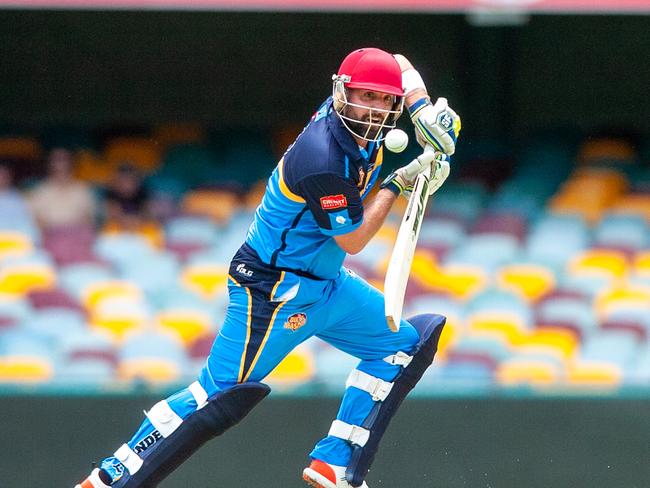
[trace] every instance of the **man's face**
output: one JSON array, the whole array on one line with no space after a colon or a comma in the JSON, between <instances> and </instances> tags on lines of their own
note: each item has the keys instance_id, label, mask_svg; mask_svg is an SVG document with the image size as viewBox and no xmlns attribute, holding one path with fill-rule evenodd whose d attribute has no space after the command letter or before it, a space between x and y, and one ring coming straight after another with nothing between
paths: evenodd
<instances>
[{"instance_id":1,"label":"man's face","mask_svg":"<svg viewBox=\"0 0 650 488\"><path fill-rule=\"evenodd\" d=\"M50 175L56 178L65 179L71 175L72 169L72 153L66 149L60 148L55 148L50 153L48 162L49 164Z\"/></svg>"},{"instance_id":2,"label":"man's face","mask_svg":"<svg viewBox=\"0 0 650 488\"><path fill-rule=\"evenodd\" d=\"M347 117L361 122L348 121L352 129L358 134L365 134L365 138L375 139L386 120L390 115L387 111L391 110L395 103L395 97L389 94L365 89L347 89L347 100L349 103L344 109L343 114ZM361 105L369 108L364 108L350 105L349 104Z\"/></svg>"}]
</instances>

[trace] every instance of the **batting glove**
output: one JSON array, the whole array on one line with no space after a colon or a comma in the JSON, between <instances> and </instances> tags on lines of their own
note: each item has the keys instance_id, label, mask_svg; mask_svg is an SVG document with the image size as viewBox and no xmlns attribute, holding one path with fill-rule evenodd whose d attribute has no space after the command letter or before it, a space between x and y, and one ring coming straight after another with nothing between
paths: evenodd
<instances>
[{"instance_id":1,"label":"batting glove","mask_svg":"<svg viewBox=\"0 0 650 488\"><path fill-rule=\"evenodd\" d=\"M432 178L431 176L429 187L429 195L433 195L442 185L450 174L450 157L447 155L436 151L436 158L433 167Z\"/></svg>"},{"instance_id":2,"label":"batting glove","mask_svg":"<svg viewBox=\"0 0 650 488\"><path fill-rule=\"evenodd\" d=\"M428 171L431 172L433 164L436 160L437 154L430 147L408 164L396 170L392 173L381 183L380 188L385 188L390 190L397 195L402 195L409 196L417 177L420 173Z\"/></svg>"},{"instance_id":3,"label":"batting glove","mask_svg":"<svg viewBox=\"0 0 650 488\"><path fill-rule=\"evenodd\" d=\"M448 105L447 98L438 98L433 106L428 98L422 98L408 108L410 116L415 128L416 139L423 148L428 144L432 145L436 150L451 156L454 154L457 138L461 129L461 118Z\"/></svg>"}]
</instances>

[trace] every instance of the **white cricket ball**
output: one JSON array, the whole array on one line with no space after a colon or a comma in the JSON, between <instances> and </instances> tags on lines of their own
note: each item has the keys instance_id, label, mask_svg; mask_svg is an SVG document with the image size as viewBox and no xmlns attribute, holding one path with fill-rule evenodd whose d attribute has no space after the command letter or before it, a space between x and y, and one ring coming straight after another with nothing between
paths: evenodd
<instances>
[{"instance_id":1,"label":"white cricket ball","mask_svg":"<svg viewBox=\"0 0 650 488\"><path fill-rule=\"evenodd\" d=\"M386 135L384 141L386 148L392 152L396 153L400 153L407 147L409 138L406 132L400 129L391 129Z\"/></svg>"}]
</instances>

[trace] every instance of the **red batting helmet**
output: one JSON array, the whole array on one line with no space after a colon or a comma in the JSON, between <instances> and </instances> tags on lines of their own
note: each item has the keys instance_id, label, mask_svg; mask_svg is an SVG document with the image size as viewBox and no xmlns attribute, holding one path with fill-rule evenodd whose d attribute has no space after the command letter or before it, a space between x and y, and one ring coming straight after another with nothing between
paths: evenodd
<instances>
[{"instance_id":1,"label":"red batting helmet","mask_svg":"<svg viewBox=\"0 0 650 488\"><path fill-rule=\"evenodd\" d=\"M353 51L343 61L338 71L338 76L349 78L347 82L344 80L345 87L367 89L398 96L403 96L402 78L400 66L394 56L382 50L375 48L364 48Z\"/></svg>"},{"instance_id":2,"label":"red batting helmet","mask_svg":"<svg viewBox=\"0 0 650 488\"><path fill-rule=\"evenodd\" d=\"M377 48L363 48L354 51L347 56L341 64L337 74L333 75L333 95L334 107L346 128L354 135L366 140L383 140L383 128L390 129L395 127L395 123L403 111L404 96L401 69L393 55ZM348 101L346 92L347 88L371 90L392 95L396 98L392 108L388 111L353 104ZM384 121L379 125L347 117L344 108L349 105L356 106L367 109L382 116ZM357 130L351 127L355 125ZM359 126L364 128L359 130Z\"/></svg>"}]
</instances>

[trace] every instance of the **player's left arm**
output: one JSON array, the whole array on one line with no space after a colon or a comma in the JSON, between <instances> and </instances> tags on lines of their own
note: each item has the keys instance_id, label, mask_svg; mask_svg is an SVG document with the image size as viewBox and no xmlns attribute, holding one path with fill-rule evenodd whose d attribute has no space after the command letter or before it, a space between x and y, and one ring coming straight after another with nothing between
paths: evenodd
<instances>
[{"instance_id":1,"label":"player's left arm","mask_svg":"<svg viewBox=\"0 0 650 488\"><path fill-rule=\"evenodd\" d=\"M398 62L402 71L402 80L405 93L405 103L415 129L416 139L423 148L430 144L434 149L450 156L454 154L456 143L461 127L461 118L449 106L446 98L439 98L432 104L423 80L419 73L403 55L395 54L395 58Z\"/></svg>"}]
</instances>

